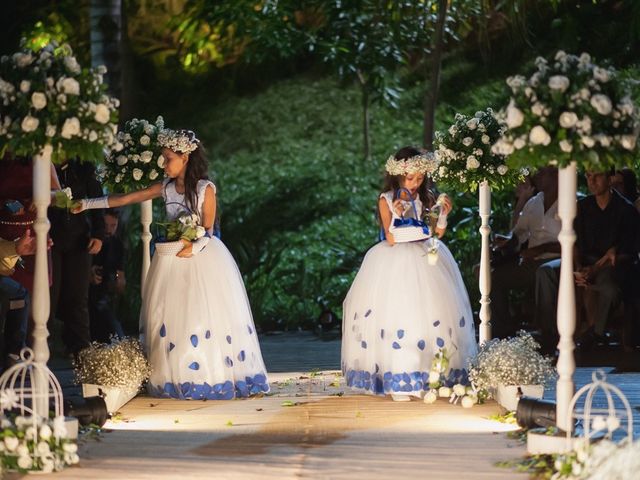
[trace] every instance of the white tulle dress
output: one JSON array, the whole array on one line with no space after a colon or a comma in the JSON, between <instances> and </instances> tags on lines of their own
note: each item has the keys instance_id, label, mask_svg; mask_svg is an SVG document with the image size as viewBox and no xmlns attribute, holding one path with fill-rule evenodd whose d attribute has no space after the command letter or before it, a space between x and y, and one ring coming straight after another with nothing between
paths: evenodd
<instances>
[{"instance_id":1,"label":"white tulle dress","mask_svg":"<svg viewBox=\"0 0 640 480\"><path fill-rule=\"evenodd\" d=\"M148 390L152 395L185 399L231 399L269 391L269 386L249 303L241 275L231 254L218 238L212 236L204 249L190 258L158 255L153 256L143 293L142 317L144 342L152 370ZM184 196L176 192L174 182L165 181L163 190L168 219L173 219L186 210ZM215 190L215 186L209 181L201 180L198 184L198 212L201 217L205 190L210 186Z\"/></svg>"},{"instance_id":2,"label":"white tulle dress","mask_svg":"<svg viewBox=\"0 0 640 480\"><path fill-rule=\"evenodd\" d=\"M447 384L468 383L467 362L477 351L472 313L467 291L455 260L443 242L435 240L438 249L437 260L432 266L429 261L425 242L398 243L393 246L383 240L368 251L344 302L343 311L342 368L348 386L366 393L421 396L428 388L428 379L434 355L443 348L450 361L448 371L444 372ZM381 194L387 201L392 212L393 191ZM415 204L419 212L423 206L418 198Z\"/></svg>"}]
</instances>

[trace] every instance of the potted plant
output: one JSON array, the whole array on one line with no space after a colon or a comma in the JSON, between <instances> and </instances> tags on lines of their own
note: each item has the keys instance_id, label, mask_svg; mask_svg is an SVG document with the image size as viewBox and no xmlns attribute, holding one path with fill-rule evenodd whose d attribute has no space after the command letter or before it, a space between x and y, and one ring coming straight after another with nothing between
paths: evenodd
<instances>
[{"instance_id":1,"label":"potted plant","mask_svg":"<svg viewBox=\"0 0 640 480\"><path fill-rule=\"evenodd\" d=\"M472 383L478 390L485 391L499 403L508 410L515 410L520 396L524 395L542 399L545 383L555 377L555 370L551 363L551 359L543 357L538 351L539 346L530 334L521 330L515 337L504 339L492 339L481 345L477 354L471 361L469 372L469 377Z\"/></svg>"},{"instance_id":2,"label":"potted plant","mask_svg":"<svg viewBox=\"0 0 640 480\"><path fill-rule=\"evenodd\" d=\"M109 344L102 344L95 342L88 347L79 352L78 358L74 363L74 370L76 381L82 384L84 397L100 395L104 397L108 412L112 414L129 401L136 396L142 384L150 376L150 366L143 352L141 343L136 339L126 337L119 339L114 337Z\"/></svg>"}]
</instances>

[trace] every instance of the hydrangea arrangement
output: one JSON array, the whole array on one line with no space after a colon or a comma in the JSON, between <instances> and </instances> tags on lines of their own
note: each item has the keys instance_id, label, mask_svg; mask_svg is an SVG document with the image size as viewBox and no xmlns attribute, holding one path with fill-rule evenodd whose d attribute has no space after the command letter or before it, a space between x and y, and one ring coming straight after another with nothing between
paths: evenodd
<instances>
[{"instance_id":1,"label":"hydrangea arrangement","mask_svg":"<svg viewBox=\"0 0 640 480\"><path fill-rule=\"evenodd\" d=\"M67 433L64 416L38 422L35 428L31 417L18 416L0 419L0 456L3 469L25 473L29 471L39 471L46 473L62 470L66 465L72 465L80 462L75 441L67 438Z\"/></svg>"},{"instance_id":2,"label":"hydrangea arrangement","mask_svg":"<svg viewBox=\"0 0 640 480\"><path fill-rule=\"evenodd\" d=\"M589 54L571 55L559 50L551 60L540 57L535 60L535 70L526 76L518 75L507 78L507 84L511 91L510 101L504 112L505 119L508 129L503 139L494 146L496 152L508 156L512 165L542 166L557 162L562 167L574 160L586 169L603 170L621 164L631 165L635 155L638 132L638 108L631 99L614 69L595 65Z\"/></svg>"},{"instance_id":3,"label":"hydrangea arrangement","mask_svg":"<svg viewBox=\"0 0 640 480\"><path fill-rule=\"evenodd\" d=\"M509 168L506 163L504 155L493 150L492 147L503 135L505 128L497 119L492 109L488 108L484 111L478 111L471 117L459 113L455 115L455 121L446 132L436 132L435 138L436 154L440 161L440 165L433 177L435 181L457 190L475 191L481 182L486 180L493 189L500 189L514 185L522 180L525 173L520 169Z\"/></svg>"},{"instance_id":4,"label":"hydrangea arrangement","mask_svg":"<svg viewBox=\"0 0 640 480\"><path fill-rule=\"evenodd\" d=\"M74 370L76 382L82 383L102 385L106 387L117 387L129 389L140 387L144 381L148 379L151 372L150 366L143 352L142 346L138 340L126 337L119 339L114 337L109 344L102 344L95 342L79 352L78 360L74 362Z\"/></svg>"},{"instance_id":5,"label":"hydrangea arrangement","mask_svg":"<svg viewBox=\"0 0 640 480\"><path fill-rule=\"evenodd\" d=\"M539 345L530 334L521 330L515 337L504 339L492 339L482 344L475 358L472 359L469 371L469 379L476 388L489 394L500 384L507 385L541 385L555 377L555 370L551 363L551 359L543 357L538 351Z\"/></svg>"},{"instance_id":6,"label":"hydrangea arrangement","mask_svg":"<svg viewBox=\"0 0 640 480\"><path fill-rule=\"evenodd\" d=\"M107 95L103 77L107 70L103 67L92 69L81 68L68 45L49 44L36 51L26 48L23 40L23 49L11 56L1 56L0 61L0 103L2 107L0 115L0 157L7 151L14 155L32 156L42 151L51 154L52 162L61 162L70 158L96 162L104 157L104 148L117 150L123 146L116 141L118 100Z\"/></svg>"},{"instance_id":7,"label":"hydrangea arrangement","mask_svg":"<svg viewBox=\"0 0 640 480\"><path fill-rule=\"evenodd\" d=\"M158 116L154 124L145 120L134 119L127 122L122 130L118 132L117 139L124 147L121 151L115 152L105 160L105 164L101 171L101 177L109 190L118 193L126 193L148 187L149 185L162 179L164 175L164 169L165 160L161 153L161 148L158 142L158 135L164 128L164 122L162 117Z\"/></svg>"}]
</instances>

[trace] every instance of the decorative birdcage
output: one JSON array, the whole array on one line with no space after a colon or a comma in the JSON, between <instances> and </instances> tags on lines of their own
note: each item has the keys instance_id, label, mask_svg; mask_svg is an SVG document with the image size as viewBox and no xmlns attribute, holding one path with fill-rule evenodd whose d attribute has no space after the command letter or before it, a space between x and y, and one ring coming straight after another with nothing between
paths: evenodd
<instances>
[{"instance_id":1,"label":"decorative birdcage","mask_svg":"<svg viewBox=\"0 0 640 480\"><path fill-rule=\"evenodd\" d=\"M613 440L613 436L616 431L624 432L623 425L626 421L626 435L621 440L627 440L630 445L633 440L633 414L629 402L621 390L615 386L606 382L606 375L603 370L599 369L592 373L593 382L584 386L576 392L572 399L568 410L571 418L582 422L583 433L582 437L588 444L597 435L602 435L609 440ZM606 399L606 407L593 405L594 398L600 390ZM576 407L579 400L586 393L584 407L580 408ZM567 431L567 442L571 442L571 431ZM620 402L616 406L616 396Z\"/></svg>"},{"instance_id":2,"label":"decorative birdcage","mask_svg":"<svg viewBox=\"0 0 640 480\"><path fill-rule=\"evenodd\" d=\"M0 439L4 444L2 459L4 466L10 470L27 471L43 471L48 472L62 469L66 464L78 463L77 446L69 437L63 411L63 399L61 387L57 379L45 364L34 360L34 351L25 347L20 354L21 362L11 367L0 376L0 420L1 424Z\"/></svg>"}]
</instances>

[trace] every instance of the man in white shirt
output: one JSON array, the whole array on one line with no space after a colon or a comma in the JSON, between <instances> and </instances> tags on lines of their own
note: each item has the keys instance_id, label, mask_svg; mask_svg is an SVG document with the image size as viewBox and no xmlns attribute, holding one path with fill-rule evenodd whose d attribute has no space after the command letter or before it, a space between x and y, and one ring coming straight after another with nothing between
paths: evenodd
<instances>
[{"instance_id":1,"label":"man in white shirt","mask_svg":"<svg viewBox=\"0 0 640 480\"><path fill-rule=\"evenodd\" d=\"M520 290L532 298L537 268L544 263L560 256L560 246L558 242L558 235L561 229L561 222L557 215L558 177L557 167L544 167L537 172L532 181L538 191L525 205L509 238L504 236L502 241L498 241L498 251L515 251L517 255L501 263L495 262L493 266L491 299L492 323L495 337L503 337L513 334L518 327L512 318L509 306L509 295L512 290Z\"/></svg>"}]
</instances>

